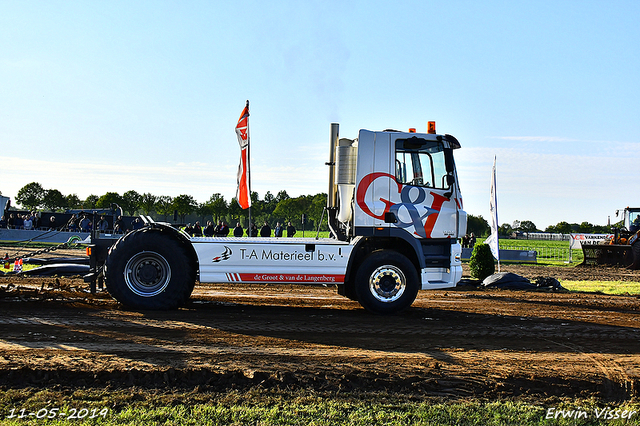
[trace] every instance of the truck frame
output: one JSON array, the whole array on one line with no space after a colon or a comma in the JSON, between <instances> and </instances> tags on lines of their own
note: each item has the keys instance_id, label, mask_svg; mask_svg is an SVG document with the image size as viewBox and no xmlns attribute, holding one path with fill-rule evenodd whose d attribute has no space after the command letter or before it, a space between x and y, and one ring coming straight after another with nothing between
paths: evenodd
<instances>
[{"instance_id":1,"label":"truck frame","mask_svg":"<svg viewBox=\"0 0 640 426\"><path fill-rule=\"evenodd\" d=\"M368 311L379 314L395 313L410 306L421 289L437 289L455 286L462 276L460 236L466 233L466 214L463 208L453 154L460 145L454 136L435 134L435 122L429 122L428 133L360 130L357 139L339 139L339 124L331 124L329 171L329 187L326 209L331 238L191 237L167 224L155 222L144 216L145 227L118 237L94 234L88 249L91 259L91 273L85 278L95 288L97 280L119 302L135 309L173 309L187 303L197 280L204 283L282 283L336 285L338 293L358 302Z\"/></svg>"}]
</instances>

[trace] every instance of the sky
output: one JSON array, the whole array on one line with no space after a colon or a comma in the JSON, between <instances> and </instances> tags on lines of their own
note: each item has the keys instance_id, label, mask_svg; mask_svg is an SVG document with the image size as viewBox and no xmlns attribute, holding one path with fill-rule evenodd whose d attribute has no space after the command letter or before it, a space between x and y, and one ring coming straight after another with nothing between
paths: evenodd
<instances>
[{"instance_id":1,"label":"sky","mask_svg":"<svg viewBox=\"0 0 640 426\"><path fill-rule=\"evenodd\" d=\"M234 129L246 101L250 101L250 120L252 189L260 195L286 190L291 197L327 191L330 122L340 123L340 137L355 138L359 129L426 129L427 121L436 121L438 133L454 134L462 145L455 158L466 212L488 219L492 162L496 157L499 224L529 220L542 230L561 221L604 225L617 209L640 204L636 182L640 181L640 3L636 1L428 1L154 1L0 1L0 191L13 199L20 188L31 182L85 199L90 194L133 191L172 196L189 194L202 203L218 192L228 201L235 196L239 149Z\"/></svg>"}]
</instances>

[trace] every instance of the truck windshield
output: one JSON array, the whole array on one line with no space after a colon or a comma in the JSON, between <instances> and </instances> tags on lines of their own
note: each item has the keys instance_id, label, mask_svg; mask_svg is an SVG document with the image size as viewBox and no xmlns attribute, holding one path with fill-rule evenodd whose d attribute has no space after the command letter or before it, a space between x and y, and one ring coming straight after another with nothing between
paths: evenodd
<instances>
[{"instance_id":1,"label":"truck windshield","mask_svg":"<svg viewBox=\"0 0 640 426\"><path fill-rule=\"evenodd\" d=\"M396 141L396 153L395 157L396 169L396 180L400 183L415 186L420 186L438 189L448 189L445 161L444 147L441 142L415 138L408 139L400 139Z\"/></svg>"}]
</instances>

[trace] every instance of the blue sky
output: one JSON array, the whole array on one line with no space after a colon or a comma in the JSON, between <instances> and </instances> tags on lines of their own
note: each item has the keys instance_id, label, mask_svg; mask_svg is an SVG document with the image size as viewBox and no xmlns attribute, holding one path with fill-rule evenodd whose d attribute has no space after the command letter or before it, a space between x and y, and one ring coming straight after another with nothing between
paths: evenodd
<instances>
[{"instance_id":1,"label":"blue sky","mask_svg":"<svg viewBox=\"0 0 640 426\"><path fill-rule=\"evenodd\" d=\"M640 181L640 24L640 1L414 1L378 2L346 1L134 1L0 1L0 192L12 198L29 181L80 196L133 190L161 195L191 194L201 203L219 191L228 201L234 196L239 152L234 128L247 98L251 108L252 187L261 196L285 189L291 196L326 192L329 124L339 121L341 137L356 137L358 129L426 129L427 121L436 120L438 132L454 134L463 144L456 157L466 211L488 218L491 165L496 155L499 223L531 219L540 229L563 221L605 224L618 208L640 204L635 183Z\"/></svg>"}]
</instances>

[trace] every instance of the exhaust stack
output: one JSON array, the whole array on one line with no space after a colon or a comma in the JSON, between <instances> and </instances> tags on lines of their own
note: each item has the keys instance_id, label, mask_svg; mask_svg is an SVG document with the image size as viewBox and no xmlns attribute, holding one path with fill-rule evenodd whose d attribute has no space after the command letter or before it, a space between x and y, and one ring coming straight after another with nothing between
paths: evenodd
<instances>
[{"instance_id":1,"label":"exhaust stack","mask_svg":"<svg viewBox=\"0 0 640 426\"><path fill-rule=\"evenodd\" d=\"M327 196L327 209L335 209L337 206L337 195L335 183L335 155L336 147L338 143L339 133L339 123L331 123L330 147L330 151L329 162L326 164L329 165L329 186Z\"/></svg>"}]
</instances>

